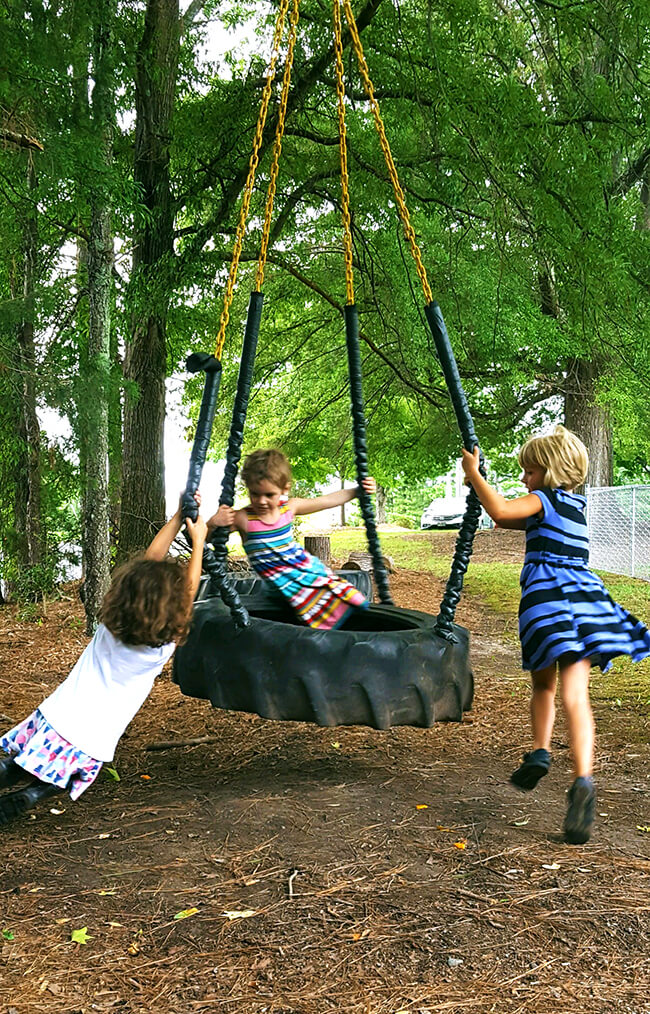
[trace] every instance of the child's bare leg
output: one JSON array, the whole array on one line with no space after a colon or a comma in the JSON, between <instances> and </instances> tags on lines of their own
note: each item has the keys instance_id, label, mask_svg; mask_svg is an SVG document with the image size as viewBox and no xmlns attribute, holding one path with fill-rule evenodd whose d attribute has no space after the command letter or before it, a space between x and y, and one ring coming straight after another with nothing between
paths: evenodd
<instances>
[{"instance_id":1,"label":"child's bare leg","mask_svg":"<svg viewBox=\"0 0 650 1014\"><path fill-rule=\"evenodd\" d=\"M542 749L550 751L551 737L555 719L555 696L557 679L556 666L555 663L541 670L532 673L532 691L530 709L533 740L533 749Z\"/></svg>"},{"instance_id":2,"label":"child's bare leg","mask_svg":"<svg viewBox=\"0 0 650 1014\"><path fill-rule=\"evenodd\" d=\"M590 661L588 659L566 665L560 664L561 689L574 768L575 779L569 790L567 812L564 823L565 840L571 844L583 844L589 840L594 820L596 797L592 778L595 731L589 696Z\"/></svg>"},{"instance_id":3,"label":"child's bare leg","mask_svg":"<svg viewBox=\"0 0 650 1014\"><path fill-rule=\"evenodd\" d=\"M585 659L566 666L560 665L560 673L561 691L567 726L569 743L574 767L574 778L591 776L593 769L595 733L594 721L589 696L590 661Z\"/></svg>"},{"instance_id":4,"label":"child's bare leg","mask_svg":"<svg viewBox=\"0 0 650 1014\"><path fill-rule=\"evenodd\" d=\"M547 774L551 763L550 744L555 715L556 666L554 664L543 669L532 673L532 693L530 707L533 741L533 750L525 754L521 765L512 774L509 781L518 788L527 791L535 787L539 780Z\"/></svg>"}]
</instances>

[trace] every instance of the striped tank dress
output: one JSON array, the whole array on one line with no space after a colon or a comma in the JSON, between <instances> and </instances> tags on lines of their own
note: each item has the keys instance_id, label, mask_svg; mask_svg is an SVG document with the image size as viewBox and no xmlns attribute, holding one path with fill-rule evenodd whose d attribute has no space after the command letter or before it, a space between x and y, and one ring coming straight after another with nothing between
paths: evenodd
<instances>
[{"instance_id":1,"label":"striped tank dress","mask_svg":"<svg viewBox=\"0 0 650 1014\"><path fill-rule=\"evenodd\" d=\"M248 529L243 546L253 569L286 597L304 625L324 630L340 627L352 610L367 608L368 602L358 589L335 575L317 558L308 553L293 537L292 526L295 515L285 503L279 507L281 517L270 524L257 516L251 507L247 508Z\"/></svg>"},{"instance_id":2,"label":"striped tank dress","mask_svg":"<svg viewBox=\"0 0 650 1014\"><path fill-rule=\"evenodd\" d=\"M636 662L650 655L650 632L641 622L612 599L600 579L588 567L589 550L584 497L561 489L544 488L534 491L542 503L543 512L526 520L526 552L521 577L521 600L519 610L519 627L523 669L538 671L562 658L566 662L588 659L604 671L610 668L612 658L626 654Z\"/></svg>"}]
</instances>

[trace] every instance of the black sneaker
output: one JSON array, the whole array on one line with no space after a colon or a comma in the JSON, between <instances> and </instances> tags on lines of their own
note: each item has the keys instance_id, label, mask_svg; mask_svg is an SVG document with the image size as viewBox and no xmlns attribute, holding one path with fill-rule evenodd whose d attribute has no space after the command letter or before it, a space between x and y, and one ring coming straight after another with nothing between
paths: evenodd
<instances>
[{"instance_id":1,"label":"black sneaker","mask_svg":"<svg viewBox=\"0 0 650 1014\"><path fill-rule=\"evenodd\" d=\"M565 841L570 844L584 844L589 840L594 819L596 796L592 777L578 777L568 791L568 807L564 825L564 833Z\"/></svg>"},{"instance_id":2,"label":"black sneaker","mask_svg":"<svg viewBox=\"0 0 650 1014\"><path fill-rule=\"evenodd\" d=\"M51 784L39 781L35 784L0 796L0 825L5 825L26 811L32 808L40 801L60 793L62 789Z\"/></svg>"},{"instance_id":3,"label":"black sneaker","mask_svg":"<svg viewBox=\"0 0 650 1014\"><path fill-rule=\"evenodd\" d=\"M21 781L26 781L30 780L34 777L21 767L10 757L0 759L0 787L9 787Z\"/></svg>"},{"instance_id":4,"label":"black sneaker","mask_svg":"<svg viewBox=\"0 0 650 1014\"><path fill-rule=\"evenodd\" d=\"M541 778L548 773L551 762L551 755L546 749L540 748L524 754L522 764L510 775L510 782L516 787L525 791L532 790Z\"/></svg>"}]
</instances>

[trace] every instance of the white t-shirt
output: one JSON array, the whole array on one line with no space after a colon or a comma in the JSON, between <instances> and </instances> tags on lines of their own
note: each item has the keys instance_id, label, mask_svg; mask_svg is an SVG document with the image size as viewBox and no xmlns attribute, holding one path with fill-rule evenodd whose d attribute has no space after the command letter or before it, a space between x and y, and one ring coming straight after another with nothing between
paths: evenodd
<instances>
[{"instance_id":1,"label":"white t-shirt","mask_svg":"<svg viewBox=\"0 0 650 1014\"><path fill-rule=\"evenodd\" d=\"M175 641L159 647L125 645L100 623L93 638L66 679L40 706L39 710L59 735L96 760L109 761L113 759L116 746L124 731L151 691L155 678L176 649Z\"/></svg>"}]
</instances>

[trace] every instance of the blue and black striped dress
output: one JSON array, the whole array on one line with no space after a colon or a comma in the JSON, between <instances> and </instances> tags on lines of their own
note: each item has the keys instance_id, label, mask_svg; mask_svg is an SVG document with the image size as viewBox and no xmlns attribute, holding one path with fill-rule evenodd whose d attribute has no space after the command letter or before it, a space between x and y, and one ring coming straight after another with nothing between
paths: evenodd
<instances>
[{"instance_id":1,"label":"blue and black striped dress","mask_svg":"<svg viewBox=\"0 0 650 1014\"><path fill-rule=\"evenodd\" d=\"M542 502L543 512L527 520L525 561L521 574L522 594L519 611L519 626L523 669L539 671L564 656L566 662L589 659L606 672L615 656L628 654L636 662L650 655L650 632L639 620L611 599L600 578L588 569L589 550L584 497L561 489L544 488L534 491Z\"/></svg>"}]
</instances>

